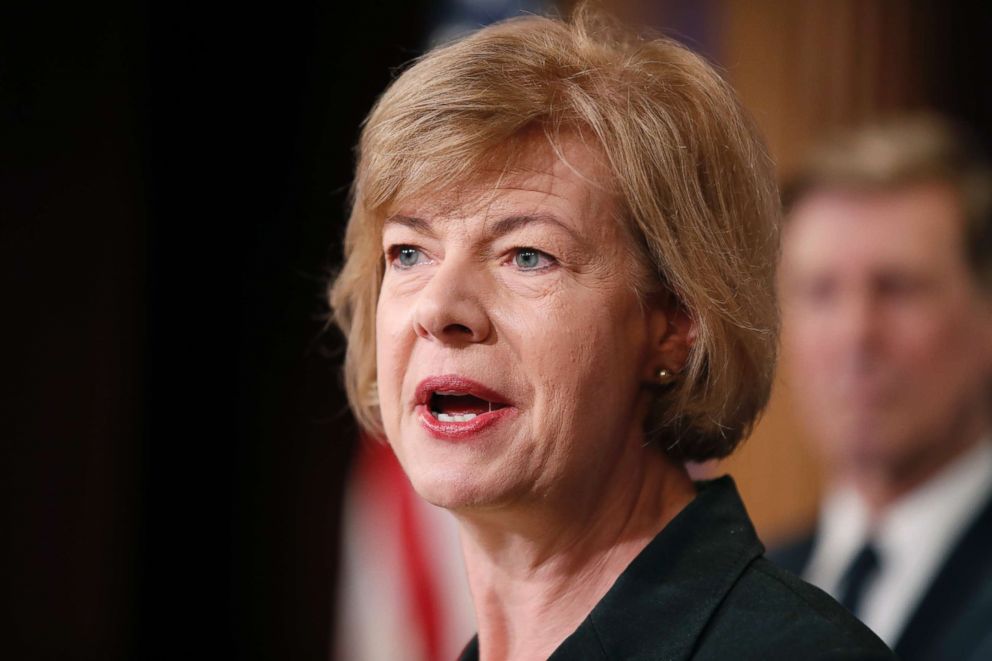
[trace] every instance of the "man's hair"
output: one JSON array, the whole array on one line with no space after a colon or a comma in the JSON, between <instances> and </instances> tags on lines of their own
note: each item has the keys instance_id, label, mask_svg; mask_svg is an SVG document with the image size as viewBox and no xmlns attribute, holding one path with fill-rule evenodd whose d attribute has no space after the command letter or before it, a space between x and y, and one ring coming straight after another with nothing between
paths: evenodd
<instances>
[{"instance_id":1,"label":"man's hair","mask_svg":"<svg viewBox=\"0 0 992 661\"><path fill-rule=\"evenodd\" d=\"M787 212L810 193L827 190L848 190L870 192L895 190L919 184L937 182L947 184L955 191L963 216L966 257L978 283L992 292L992 166L979 146L979 141L962 126L934 114L917 114L891 118L854 129L849 129L830 136L812 150L784 189L783 200Z\"/></svg>"},{"instance_id":2,"label":"man's hair","mask_svg":"<svg viewBox=\"0 0 992 661\"><path fill-rule=\"evenodd\" d=\"M399 204L425 194L437 196L478 179L479 172L510 170L537 136L559 155L562 137L580 137L601 157L612 181L603 182L618 202L618 219L603 218L604 222L624 222L652 276L649 283L631 283L642 296L669 293L694 321L697 335L678 383L659 392L647 425L648 437L676 459L704 460L728 455L748 431L768 399L777 351L778 316L773 281L778 252L779 200L771 163L764 145L731 89L703 59L668 38L642 38L584 10L568 21L532 16L501 22L424 55L393 82L370 113L361 136L345 245L345 263L329 294L336 321L348 340L344 374L350 403L362 426L373 434L381 434L375 370L375 310L384 268L380 244L383 221Z\"/></svg>"}]
</instances>

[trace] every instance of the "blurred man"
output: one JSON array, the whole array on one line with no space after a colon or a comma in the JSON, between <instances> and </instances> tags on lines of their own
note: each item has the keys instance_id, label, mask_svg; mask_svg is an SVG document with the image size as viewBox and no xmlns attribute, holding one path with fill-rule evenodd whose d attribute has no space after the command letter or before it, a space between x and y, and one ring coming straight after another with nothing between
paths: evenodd
<instances>
[{"instance_id":1,"label":"blurred man","mask_svg":"<svg viewBox=\"0 0 992 661\"><path fill-rule=\"evenodd\" d=\"M958 621L988 622L988 627L973 626L975 642L992 627L992 601L980 595L992 587L992 210L992 183L988 166L957 131L936 118L918 117L884 124L843 137L815 152L788 193L781 282L789 383L828 470L829 487L815 532L770 556L842 601L905 659L943 659L953 643L956 659L969 650Z\"/></svg>"}]
</instances>

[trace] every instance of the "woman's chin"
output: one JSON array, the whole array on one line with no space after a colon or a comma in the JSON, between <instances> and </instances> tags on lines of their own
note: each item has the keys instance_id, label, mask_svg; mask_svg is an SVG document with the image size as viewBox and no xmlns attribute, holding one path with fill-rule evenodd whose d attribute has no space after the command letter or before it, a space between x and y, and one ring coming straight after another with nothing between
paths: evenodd
<instances>
[{"instance_id":1,"label":"woman's chin","mask_svg":"<svg viewBox=\"0 0 992 661\"><path fill-rule=\"evenodd\" d=\"M466 471L429 469L421 471L413 470L407 472L413 487L420 497L433 505L453 511L462 511L497 508L513 499L514 488L503 480L482 474L478 471Z\"/></svg>"},{"instance_id":2,"label":"woman's chin","mask_svg":"<svg viewBox=\"0 0 992 661\"><path fill-rule=\"evenodd\" d=\"M400 440L390 443L415 491L425 500L436 506L452 510L480 507L491 508L511 499L520 488L526 470L515 453L508 453L505 449L514 445L513 435L491 429L475 438L454 442L437 438L421 426L418 420L404 428L394 437Z\"/></svg>"}]
</instances>

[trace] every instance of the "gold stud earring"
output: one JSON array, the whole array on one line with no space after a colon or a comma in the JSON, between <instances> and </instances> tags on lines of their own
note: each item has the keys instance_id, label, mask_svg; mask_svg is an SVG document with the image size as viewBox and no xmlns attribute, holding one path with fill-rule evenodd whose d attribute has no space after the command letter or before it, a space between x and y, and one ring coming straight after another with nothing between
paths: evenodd
<instances>
[{"instance_id":1,"label":"gold stud earring","mask_svg":"<svg viewBox=\"0 0 992 661\"><path fill-rule=\"evenodd\" d=\"M674 382L676 378L676 374L672 372L665 368L659 368L656 373L656 377L658 381L661 385L668 385Z\"/></svg>"}]
</instances>

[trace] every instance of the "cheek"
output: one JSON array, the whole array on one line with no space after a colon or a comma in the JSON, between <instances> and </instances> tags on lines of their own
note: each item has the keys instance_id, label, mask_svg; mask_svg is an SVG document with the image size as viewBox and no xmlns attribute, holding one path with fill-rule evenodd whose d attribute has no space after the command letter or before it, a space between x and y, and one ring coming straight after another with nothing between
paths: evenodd
<instances>
[{"instance_id":1,"label":"cheek","mask_svg":"<svg viewBox=\"0 0 992 661\"><path fill-rule=\"evenodd\" d=\"M787 308L783 318L783 348L786 359L794 366L813 365L829 366L836 363L840 353L844 350L842 343L842 332L837 328L838 322L837 318L812 311L791 311Z\"/></svg>"},{"instance_id":2,"label":"cheek","mask_svg":"<svg viewBox=\"0 0 992 661\"><path fill-rule=\"evenodd\" d=\"M789 367L801 369L805 366L818 364L822 361L822 357L829 352L827 341L816 341L815 334L794 323L786 326L787 330L783 335L784 357Z\"/></svg>"},{"instance_id":3,"label":"cheek","mask_svg":"<svg viewBox=\"0 0 992 661\"><path fill-rule=\"evenodd\" d=\"M632 295L628 299L624 291L610 293L603 291L594 296L566 299L567 303L548 307L544 333L530 337L543 337L539 347L534 348L534 360L540 363L539 374L546 375L547 388L557 408L562 411L568 410L577 419L601 418L604 410L625 411L627 400L633 400L638 371L637 364L643 357L644 324L640 322L639 306Z\"/></svg>"},{"instance_id":4,"label":"cheek","mask_svg":"<svg viewBox=\"0 0 992 661\"><path fill-rule=\"evenodd\" d=\"M931 392L938 398L942 395L960 397L963 390L981 388L988 372L988 357L977 345L975 327L966 320L950 320L945 318L944 323L920 324L912 334L908 333L902 348L907 377L920 381L920 389Z\"/></svg>"},{"instance_id":5,"label":"cheek","mask_svg":"<svg viewBox=\"0 0 992 661\"><path fill-rule=\"evenodd\" d=\"M890 346L895 359L904 364L909 369L915 369L922 375L968 359L967 352L964 348L970 345L967 325L960 314L954 316L946 310L906 311L902 314L892 316L887 322Z\"/></svg>"},{"instance_id":6,"label":"cheek","mask_svg":"<svg viewBox=\"0 0 992 661\"><path fill-rule=\"evenodd\" d=\"M395 304L390 304L388 296L384 293L379 302L376 319L376 366L378 391L383 422L388 426L391 418L395 416L400 409L400 400L402 392L402 380L408 358L408 342L403 330L406 325Z\"/></svg>"}]
</instances>

